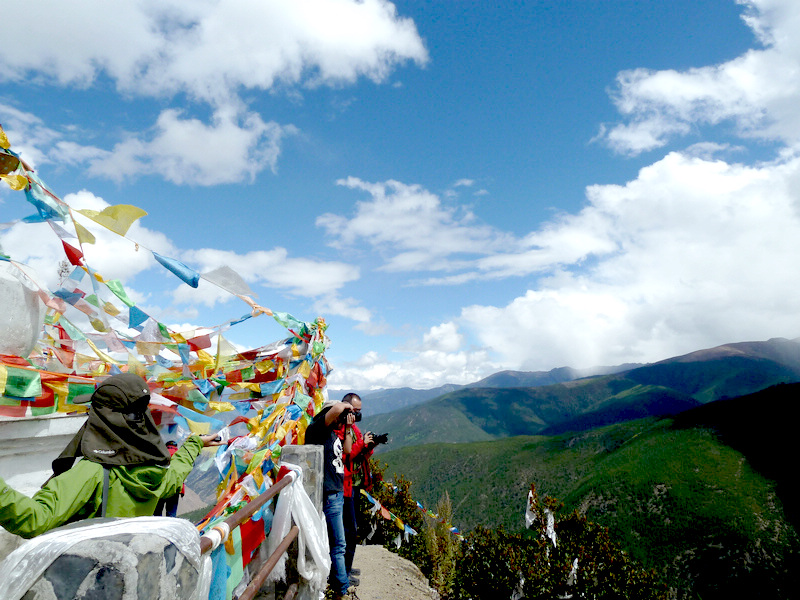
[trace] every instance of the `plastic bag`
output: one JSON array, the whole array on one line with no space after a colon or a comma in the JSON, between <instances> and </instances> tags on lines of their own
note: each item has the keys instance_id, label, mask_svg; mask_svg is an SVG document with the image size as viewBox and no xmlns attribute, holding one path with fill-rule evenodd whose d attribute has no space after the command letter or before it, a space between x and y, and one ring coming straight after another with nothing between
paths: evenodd
<instances>
[{"instance_id":1,"label":"plastic bag","mask_svg":"<svg viewBox=\"0 0 800 600\"><path fill-rule=\"evenodd\" d=\"M10 554L0 565L3 576L0 580L0 597L4 600L20 600L29 589L55 560L79 542L124 534L156 535L174 544L198 572L198 589L205 585L206 575L203 571L204 565L201 561L200 553L199 534L191 522L183 519L159 517L137 517L97 522L90 520L83 526L70 526L54 530L29 540Z\"/></svg>"}]
</instances>

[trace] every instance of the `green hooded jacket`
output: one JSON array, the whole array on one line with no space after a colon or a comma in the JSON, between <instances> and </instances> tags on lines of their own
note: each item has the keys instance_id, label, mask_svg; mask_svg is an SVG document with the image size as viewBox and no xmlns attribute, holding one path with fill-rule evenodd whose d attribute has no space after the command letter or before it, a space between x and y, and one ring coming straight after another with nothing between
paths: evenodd
<instances>
[{"instance_id":1,"label":"green hooded jacket","mask_svg":"<svg viewBox=\"0 0 800 600\"><path fill-rule=\"evenodd\" d=\"M82 458L69 470L49 480L32 498L11 489L0 476L0 525L10 532L26 538L30 538L62 525L83 519L100 516L102 506L104 465ZM192 469L194 461L202 449L203 443L199 436L191 435L172 458L169 467L154 465L116 466L110 468L109 486L106 517L123 517L152 516L159 499L169 497L179 492L183 482Z\"/></svg>"}]
</instances>

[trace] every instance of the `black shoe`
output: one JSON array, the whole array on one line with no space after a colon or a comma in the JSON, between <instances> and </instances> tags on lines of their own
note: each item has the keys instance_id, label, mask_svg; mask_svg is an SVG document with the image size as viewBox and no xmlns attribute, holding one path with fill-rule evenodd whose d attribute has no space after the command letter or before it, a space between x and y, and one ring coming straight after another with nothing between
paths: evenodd
<instances>
[{"instance_id":1,"label":"black shoe","mask_svg":"<svg viewBox=\"0 0 800 600\"><path fill-rule=\"evenodd\" d=\"M349 578L350 585L356 587L360 584L360 579L354 576L352 574Z\"/></svg>"},{"instance_id":2,"label":"black shoe","mask_svg":"<svg viewBox=\"0 0 800 600\"><path fill-rule=\"evenodd\" d=\"M354 575L357 576L361 575L361 570L358 568L353 567L350 571L350 575Z\"/></svg>"}]
</instances>

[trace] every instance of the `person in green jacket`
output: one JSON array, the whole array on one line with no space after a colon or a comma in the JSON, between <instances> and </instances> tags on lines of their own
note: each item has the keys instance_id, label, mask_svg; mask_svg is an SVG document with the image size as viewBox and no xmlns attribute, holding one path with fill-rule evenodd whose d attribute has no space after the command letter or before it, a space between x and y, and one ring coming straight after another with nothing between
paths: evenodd
<instances>
[{"instance_id":1,"label":"person in green jacket","mask_svg":"<svg viewBox=\"0 0 800 600\"><path fill-rule=\"evenodd\" d=\"M202 447L221 444L214 434L205 436L191 435L171 458L158 432L148 406L150 395L146 382L138 375L126 373L110 377L98 385L93 394L76 398L75 403L91 401L87 421L59 457L53 461L54 474L32 498L11 489L0 476L0 526L27 539L62 525L93 517L121 517L152 516L158 500L178 493Z\"/></svg>"}]
</instances>

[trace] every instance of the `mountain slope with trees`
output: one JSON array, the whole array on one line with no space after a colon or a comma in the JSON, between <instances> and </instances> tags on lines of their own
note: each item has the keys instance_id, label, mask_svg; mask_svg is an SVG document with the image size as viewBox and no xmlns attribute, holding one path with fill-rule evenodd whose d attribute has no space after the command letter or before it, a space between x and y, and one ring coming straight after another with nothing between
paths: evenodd
<instances>
[{"instance_id":1,"label":"mountain slope with trees","mask_svg":"<svg viewBox=\"0 0 800 600\"><path fill-rule=\"evenodd\" d=\"M539 492L563 500L566 511L575 510L607 528L637 560L662 572L674 586L692 591L693 597L721 597L732 590L747 590L759 597L789 597L800 590L797 573L792 573L800 552L798 536L798 493L794 484L793 420L794 408L800 398L800 384L776 386L749 396L717 401L685 411L676 417L639 419L582 432L550 436L522 436L469 444L435 444L402 448L380 456L388 465L387 473L401 473L413 482L414 495L425 504L433 504L446 490L453 501L453 523L465 530L480 526L521 530L528 487L534 482Z\"/></svg>"}]
</instances>

